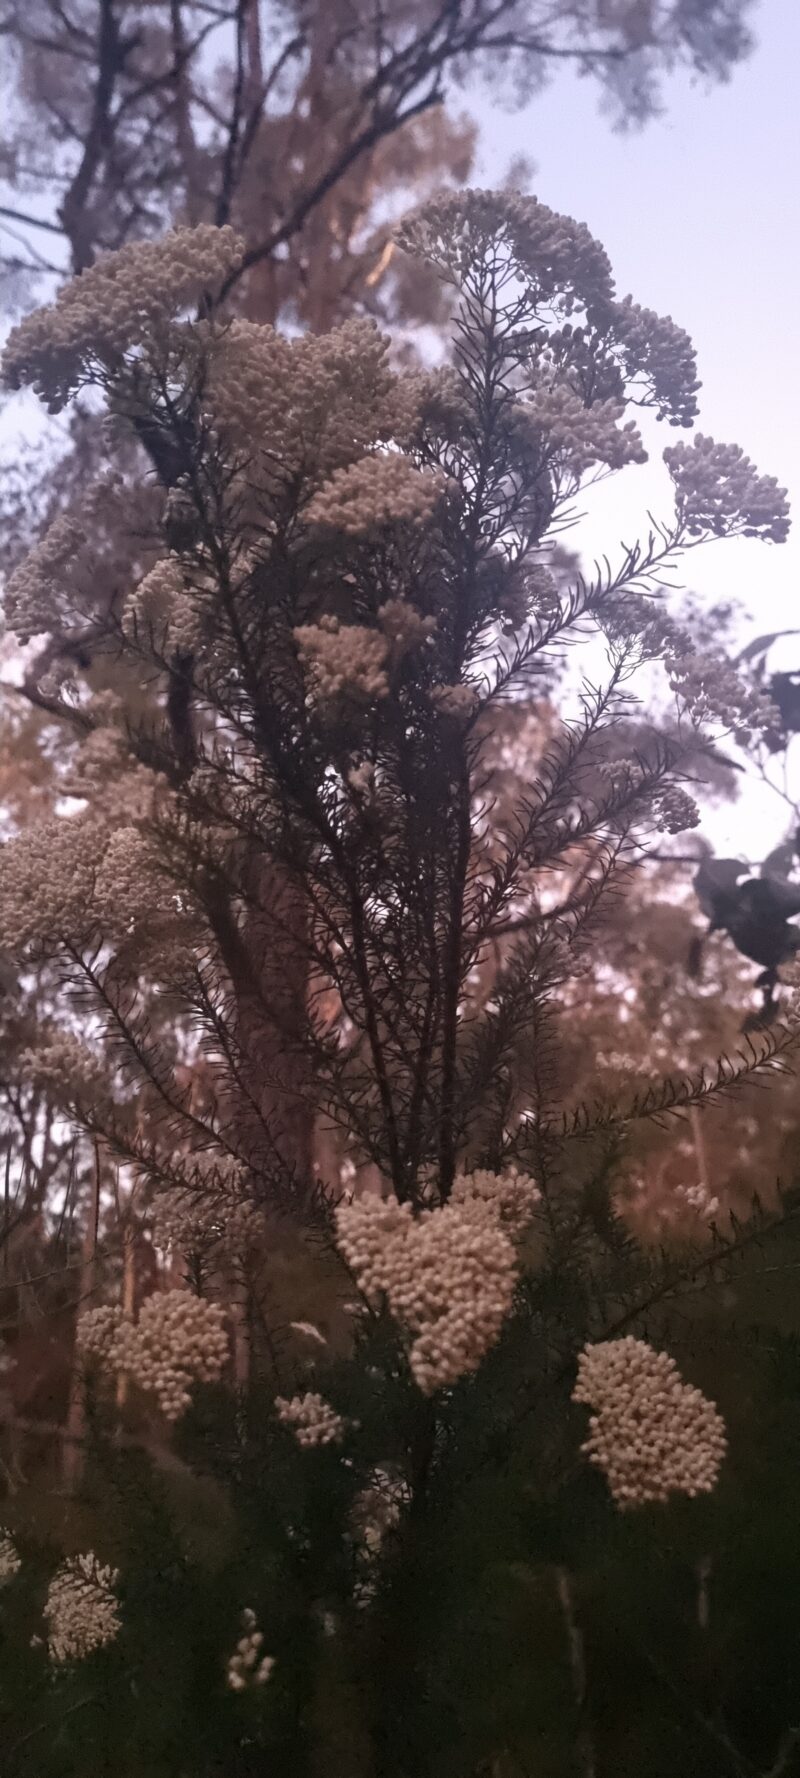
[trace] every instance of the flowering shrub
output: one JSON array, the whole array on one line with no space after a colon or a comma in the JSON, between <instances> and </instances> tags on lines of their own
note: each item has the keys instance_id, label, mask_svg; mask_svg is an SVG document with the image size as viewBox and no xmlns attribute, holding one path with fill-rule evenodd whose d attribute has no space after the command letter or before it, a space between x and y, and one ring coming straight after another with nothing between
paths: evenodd
<instances>
[{"instance_id":1,"label":"flowering shrub","mask_svg":"<svg viewBox=\"0 0 800 1778\"><path fill-rule=\"evenodd\" d=\"M51 1093L93 1155L92 1246L78 1261L80 1388L69 1395L67 1437L84 1455L86 1496L120 1571L67 1554L44 1597L50 1664L29 1636L42 1575L3 1533L3 1572L24 1688L54 1714L53 1664L67 1699L64 1778L131 1769L128 1744L143 1736L154 1771L178 1775L346 1770L349 1778L469 1778L518 1770L699 1771L736 1741L692 1685L717 1657L683 1668L690 1548L731 1550L748 1474L734 1391L692 1318L702 1282L716 1284L793 1226L794 1203L723 1232L717 1199L685 1197L686 1243L639 1244L617 1178L633 1123L685 1111L788 1057L799 1032L775 1029L695 1079L653 1080L623 1038L628 1098L578 1100L564 1034L602 952L602 912L660 833L694 828L696 764L719 734L769 731L773 710L666 608L663 570L685 546L735 535L781 543L788 525L784 492L737 451L704 439L666 451L676 511L593 577L576 573L556 541L580 490L605 471L633 473L645 457L636 412L693 427L699 387L690 339L675 323L616 295L607 255L585 227L520 194L479 192L434 200L402 226L396 244L449 286L452 361L434 374L400 374L387 339L365 319L298 339L218 311L214 297L242 252L233 231L202 226L104 258L10 335L5 375L59 405L88 385L148 461L149 500L131 501L131 566L104 624L93 616L94 531L57 522L8 587L8 615L20 637L56 631L46 713L66 734L63 789L82 803L10 838L0 851L0 943L20 973L51 966L64 1000L16 1046L26 1090ZM605 1714L610 1642L643 1693L667 1672L666 1696L692 1696L689 1723L620 1748ZM564 648L589 636L606 655L607 675L558 713L539 696ZM676 708L670 732L631 727L626 687L644 665L660 672ZM94 1656L112 1643L120 1706L101 1725L89 1702ZM737 1755L739 1771L769 1770L796 1699L778 1685L764 1753ZM521 762L491 745L516 719L529 750ZM109 694L90 672L112 650L120 671ZM753 1652L735 1606L718 1631ZM112 489L116 536L128 495ZM329 1145L313 1169L313 1127Z\"/></svg>"}]
</instances>

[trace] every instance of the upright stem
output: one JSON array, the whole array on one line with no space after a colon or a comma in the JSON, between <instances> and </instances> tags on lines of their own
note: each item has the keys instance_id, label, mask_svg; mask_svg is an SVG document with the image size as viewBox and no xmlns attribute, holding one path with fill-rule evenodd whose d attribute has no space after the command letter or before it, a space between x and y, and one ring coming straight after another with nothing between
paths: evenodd
<instances>
[{"instance_id":1,"label":"upright stem","mask_svg":"<svg viewBox=\"0 0 800 1778\"><path fill-rule=\"evenodd\" d=\"M82 1478L84 1455L85 1413L83 1380L76 1352L73 1348L72 1368L63 1453L63 1481L68 1492L74 1491ZM87 1307L96 1287L97 1256L100 1198L100 1160L99 1147L95 1143L93 1180L89 1206L81 1244L81 1257L79 1271L79 1286L76 1319Z\"/></svg>"},{"instance_id":2,"label":"upright stem","mask_svg":"<svg viewBox=\"0 0 800 1778\"><path fill-rule=\"evenodd\" d=\"M578 1721L578 1731L576 1747L581 1778L596 1778L596 1769L594 1745L586 1712L586 1670L584 1640L576 1615L571 1577L565 1568L560 1567L557 1572L557 1590L565 1625L570 1668Z\"/></svg>"}]
</instances>

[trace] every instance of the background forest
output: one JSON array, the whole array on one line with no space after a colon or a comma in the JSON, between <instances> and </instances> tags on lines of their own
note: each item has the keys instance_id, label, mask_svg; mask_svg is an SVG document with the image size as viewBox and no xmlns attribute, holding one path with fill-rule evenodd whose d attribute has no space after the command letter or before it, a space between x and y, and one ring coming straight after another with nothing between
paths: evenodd
<instances>
[{"instance_id":1,"label":"background forest","mask_svg":"<svg viewBox=\"0 0 800 1778\"><path fill-rule=\"evenodd\" d=\"M697 432L699 375L688 329L619 294L590 216L560 217L522 154L497 191L473 190L479 108L528 104L567 63L575 106L602 101L610 126L645 130L682 75L736 82L759 14L740 0L423 0L219 5L37 0L4 20L9 125L0 152L7 415L28 440L8 451L0 488L4 591L0 888L0 1732L10 1778L188 1778L273 1771L340 1778L612 1778L800 1772L797 1230L798 859L791 748L800 717L792 622L745 640L747 612L691 592L694 559L743 539L765 580L790 524L781 468ZM610 482L635 486L646 451L664 459L662 503L622 545L612 507L600 560L581 543L585 500L596 528ZM706 833L759 780L782 807L777 846L747 825L738 859L716 857Z\"/></svg>"}]
</instances>

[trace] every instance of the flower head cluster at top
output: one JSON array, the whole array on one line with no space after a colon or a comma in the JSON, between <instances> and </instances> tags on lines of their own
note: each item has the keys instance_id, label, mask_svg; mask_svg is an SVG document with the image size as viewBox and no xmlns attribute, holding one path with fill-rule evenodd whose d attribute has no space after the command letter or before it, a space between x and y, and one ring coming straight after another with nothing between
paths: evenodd
<instances>
[{"instance_id":1,"label":"flower head cluster at top","mask_svg":"<svg viewBox=\"0 0 800 1778\"><path fill-rule=\"evenodd\" d=\"M616 1504L623 1510L666 1501L674 1493L692 1497L714 1489L727 1444L724 1424L715 1406L697 1389L684 1382L673 1359L632 1336L587 1346L578 1359L578 1376L572 1399L592 1408L588 1438L582 1448L592 1463L603 1471Z\"/></svg>"},{"instance_id":2,"label":"flower head cluster at top","mask_svg":"<svg viewBox=\"0 0 800 1778\"><path fill-rule=\"evenodd\" d=\"M274 1657L261 1655L264 1638L258 1627L256 1616L252 1609L248 1608L242 1614L241 1624L242 1634L227 1665L227 1684L234 1691L244 1691L251 1685L262 1685L268 1681L275 1664Z\"/></svg>"},{"instance_id":3,"label":"flower head cluster at top","mask_svg":"<svg viewBox=\"0 0 800 1778\"><path fill-rule=\"evenodd\" d=\"M324 1399L319 1393L310 1392L290 1399L278 1397L274 1400L278 1417L283 1424L290 1428L299 1444L304 1447L313 1447L341 1442L347 1423Z\"/></svg>"},{"instance_id":4,"label":"flower head cluster at top","mask_svg":"<svg viewBox=\"0 0 800 1778\"><path fill-rule=\"evenodd\" d=\"M627 299L616 298L608 255L585 226L548 208L534 197L516 193L473 190L466 193L445 193L425 204L401 224L396 237L401 247L430 261L442 275L464 289L479 267L491 266L501 284L513 282L525 288L529 317L541 326L561 324L549 341L561 379L581 397L586 407L623 397L627 384L639 403L654 407L658 415L676 425L690 425L696 417L698 384L694 352L688 336L669 317L663 318ZM528 342L535 356L543 342L541 331ZM570 319L576 312L581 321L576 327Z\"/></svg>"},{"instance_id":5,"label":"flower head cluster at top","mask_svg":"<svg viewBox=\"0 0 800 1778\"><path fill-rule=\"evenodd\" d=\"M92 267L61 288L53 304L33 312L12 330L3 355L3 375L14 388L31 382L55 413L60 410L81 383L91 365L100 362L112 367L129 349L146 343L156 331L208 292L216 290L241 260L245 245L232 228L205 225L177 229L158 242L132 242L117 251L101 256Z\"/></svg>"},{"instance_id":6,"label":"flower head cluster at top","mask_svg":"<svg viewBox=\"0 0 800 1778\"><path fill-rule=\"evenodd\" d=\"M137 1324L116 1308L103 1307L90 1311L79 1319L77 1337L78 1349L84 1360L97 1362L102 1370L114 1376L120 1372L128 1373L143 1390L155 1394L162 1414L170 1421L178 1420L189 1405L192 1381L213 1382L220 1378L230 1349L222 1308L181 1288L149 1296L142 1307Z\"/></svg>"},{"instance_id":7,"label":"flower head cluster at top","mask_svg":"<svg viewBox=\"0 0 800 1778\"><path fill-rule=\"evenodd\" d=\"M48 1652L52 1661L61 1664L76 1662L115 1640L121 1627L118 1605L114 1590L118 1577L117 1571L108 1566L101 1566L92 1551L66 1560L53 1576L46 1598L44 1614L48 1629Z\"/></svg>"},{"instance_id":8,"label":"flower head cluster at top","mask_svg":"<svg viewBox=\"0 0 800 1778\"><path fill-rule=\"evenodd\" d=\"M513 1302L519 1263L514 1241L529 1221L539 1197L534 1181L513 1171L500 1177L482 1173L461 1176L447 1204L414 1215L410 1205L366 1196L338 1208L336 1216L338 1246L368 1301L377 1308L384 1297L395 1320L410 1338L408 1365L421 1391L428 1396L475 1371L497 1339Z\"/></svg>"}]
</instances>

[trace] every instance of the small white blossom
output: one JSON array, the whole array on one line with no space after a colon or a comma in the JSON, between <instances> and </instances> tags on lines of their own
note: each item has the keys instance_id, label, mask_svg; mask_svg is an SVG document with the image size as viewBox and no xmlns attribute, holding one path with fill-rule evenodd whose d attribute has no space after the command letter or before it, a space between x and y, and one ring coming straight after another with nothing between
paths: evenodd
<instances>
[{"instance_id":1,"label":"small white blossom","mask_svg":"<svg viewBox=\"0 0 800 1778\"><path fill-rule=\"evenodd\" d=\"M276 1396L275 1407L279 1420L291 1429L298 1443L305 1448L342 1442L347 1423L318 1393L309 1392L289 1399Z\"/></svg>"},{"instance_id":2,"label":"small white blossom","mask_svg":"<svg viewBox=\"0 0 800 1778\"><path fill-rule=\"evenodd\" d=\"M242 1614L241 1622L242 1634L227 1664L227 1682L230 1688L236 1691L243 1691L252 1685L262 1685L267 1682L275 1665L274 1657L261 1655L264 1638L258 1627L254 1612L248 1608Z\"/></svg>"},{"instance_id":3,"label":"small white blossom","mask_svg":"<svg viewBox=\"0 0 800 1778\"><path fill-rule=\"evenodd\" d=\"M58 1569L50 1584L44 1608L44 1614L48 1629L48 1653L53 1663L64 1664L81 1660L96 1650L114 1641L121 1627L118 1604L114 1591L119 1572L108 1566L101 1566L92 1551L69 1559Z\"/></svg>"}]
</instances>

